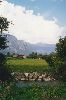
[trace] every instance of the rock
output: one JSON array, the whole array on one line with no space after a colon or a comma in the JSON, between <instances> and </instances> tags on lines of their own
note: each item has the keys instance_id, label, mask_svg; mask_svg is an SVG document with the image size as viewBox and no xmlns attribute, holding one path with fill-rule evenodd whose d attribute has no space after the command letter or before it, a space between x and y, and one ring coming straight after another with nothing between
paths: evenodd
<instances>
[{"instance_id":1,"label":"rock","mask_svg":"<svg viewBox=\"0 0 66 100\"><path fill-rule=\"evenodd\" d=\"M28 77L28 74L30 73L24 73L25 76Z\"/></svg>"},{"instance_id":2,"label":"rock","mask_svg":"<svg viewBox=\"0 0 66 100\"><path fill-rule=\"evenodd\" d=\"M29 73L29 80L33 79L33 74L31 73Z\"/></svg>"},{"instance_id":3,"label":"rock","mask_svg":"<svg viewBox=\"0 0 66 100\"><path fill-rule=\"evenodd\" d=\"M49 77L43 79L46 81L51 81L51 78Z\"/></svg>"},{"instance_id":4,"label":"rock","mask_svg":"<svg viewBox=\"0 0 66 100\"><path fill-rule=\"evenodd\" d=\"M13 76L16 74L14 72L10 74Z\"/></svg>"},{"instance_id":5,"label":"rock","mask_svg":"<svg viewBox=\"0 0 66 100\"><path fill-rule=\"evenodd\" d=\"M23 73L17 72L19 73L15 72L15 74L13 71L12 75L14 75L16 80L20 80L23 81L27 80L28 81L43 81L41 82L46 81L50 81L55 80L53 77L45 73L46 74L36 73L38 72L28 73Z\"/></svg>"},{"instance_id":6,"label":"rock","mask_svg":"<svg viewBox=\"0 0 66 100\"><path fill-rule=\"evenodd\" d=\"M26 79L25 78L21 78L21 81L25 81Z\"/></svg>"}]
</instances>

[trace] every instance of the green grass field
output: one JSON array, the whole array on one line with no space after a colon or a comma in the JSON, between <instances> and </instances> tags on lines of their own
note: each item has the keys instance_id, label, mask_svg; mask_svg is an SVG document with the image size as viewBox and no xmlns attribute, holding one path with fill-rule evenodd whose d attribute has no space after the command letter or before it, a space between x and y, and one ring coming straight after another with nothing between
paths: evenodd
<instances>
[{"instance_id":1,"label":"green grass field","mask_svg":"<svg viewBox=\"0 0 66 100\"><path fill-rule=\"evenodd\" d=\"M40 60L38 59L22 59L12 58L8 58L7 61L8 66L10 67L12 71L16 71L27 72L34 72L32 71L42 72L48 69L48 65L46 61L41 59Z\"/></svg>"}]
</instances>

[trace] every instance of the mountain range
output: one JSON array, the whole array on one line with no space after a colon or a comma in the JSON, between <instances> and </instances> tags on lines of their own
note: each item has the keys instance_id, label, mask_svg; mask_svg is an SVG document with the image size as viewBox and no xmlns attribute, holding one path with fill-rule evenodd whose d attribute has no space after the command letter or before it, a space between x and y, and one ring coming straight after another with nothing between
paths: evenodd
<instances>
[{"instance_id":1,"label":"mountain range","mask_svg":"<svg viewBox=\"0 0 66 100\"><path fill-rule=\"evenodd\" d=\"M10 52L11 54L14 53L27 55L33 52L42 53L42 54L54 52L55 50L55 44L47 44L39 43L33 44L26 42L22 40L18 40L15 36L8 34L7 33L7 38L8 44L7 42L8 48L2 51L5 53Z\"/></svg>"}]
</instances>

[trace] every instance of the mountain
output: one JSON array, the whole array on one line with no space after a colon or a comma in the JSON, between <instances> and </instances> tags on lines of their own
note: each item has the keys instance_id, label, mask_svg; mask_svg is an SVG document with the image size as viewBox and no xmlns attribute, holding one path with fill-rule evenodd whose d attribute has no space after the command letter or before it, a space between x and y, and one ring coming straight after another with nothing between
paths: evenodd
<instances>
[{"instance_id":1,"label":"mountain","mask_svg":"<svg viewBox=\"0 0 66 100\"><path fill-rule=\"evenodd\" d=\"M2 52L7 53L8 52L12 53L23 54L27 55L31 53L32 52L42 53L43 54L53 52L55 49L55 44L45 44L41 43L33 44L26 42L22 40L17 40L17 38L15 36L7 34L7 41L9 41L7 44L9 47Z\"/></svg>"}]
</instances>

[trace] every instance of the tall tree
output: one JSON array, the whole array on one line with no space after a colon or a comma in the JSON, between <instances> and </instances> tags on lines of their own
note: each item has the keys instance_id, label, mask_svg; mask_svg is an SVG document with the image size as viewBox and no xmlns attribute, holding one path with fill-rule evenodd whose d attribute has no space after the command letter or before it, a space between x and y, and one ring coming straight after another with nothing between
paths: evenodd
<instances>
[{"instance_id":1,"label":"tall tree","mask_svg":"<svg viewBox=\"0 0 66 100\"><path fill-rule=\"evenodd\" d=\"M6 35L3 34L3 31L7 31L9 26L9 21L7 21L7 18L1 17L0 18L0 50L2 50L6 48L7 46L7 42ZM1 52L0 55L0 60L1 60L0 63L0 65L2 61L3 62L5 58L5 54L4 56ZM1 59L1 58L2 58L3 59Z\"/></svg>"},{"instance_id":2,"label":"tall tree","mask_svg":"<svg viewBox=\"0 0 66 100\"><path fill-rule=\"evenodd\" d=\"M66 35L64 38L60 38L58 43L56 45L56 51L59 57L65 62L66 62Z\"/></svg>"},{"instance_id":3,"label":"tall tree","mask_svg":"<svg viewBox=\"0 0 66 100\"><path fill-rule=\"evenodd\" d=\"M9 21L7 21L7 18L1 17L0 18L0 50L2 50L6 48L7 46L7 42L6 35L3 34L3 32L8 30L9 25ZM10 73L7 68L5 64L6 60L6 56L0 52L0 79L2 82L10 79L11 77Z\"/></svg>"},{"instance_id":4,"label":"tall tree","mask_svg":"<svg viewBox=\"0 0 66 100\"><path fill-rule=\"evenodd\" d=\"M9 21L7 21L7 18L1 17L0 18L0 33L2 34L3 31L7 31L9 26Z\"/></svg>"},{"instance_id":5,"label":"tall tree","mask_svg":"<svg viewBox=\"0 0 66 100\"><path fill-rule=\"evenodd\" d=\"M59 41L56 45L56 51L58 55L62 61L62 63L58 70L58 74L59 76L58 77L64 81L66 81L66 36L63 38L60 37Z\"/></svg>"}]
</instances>

